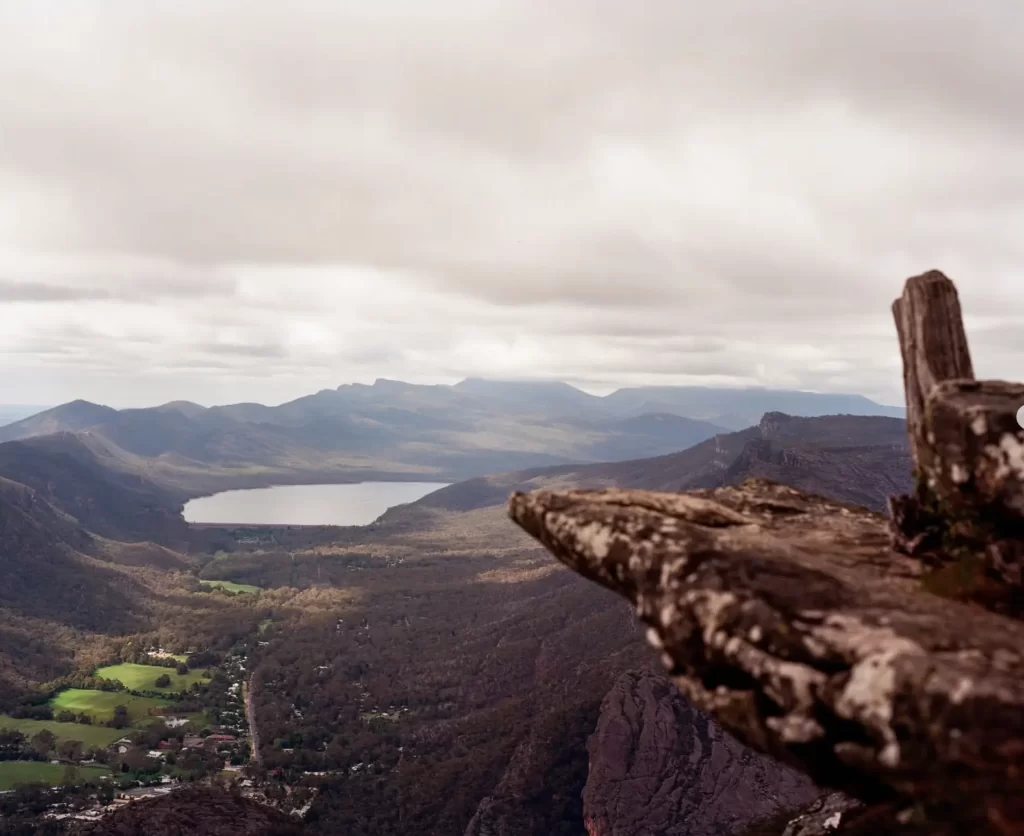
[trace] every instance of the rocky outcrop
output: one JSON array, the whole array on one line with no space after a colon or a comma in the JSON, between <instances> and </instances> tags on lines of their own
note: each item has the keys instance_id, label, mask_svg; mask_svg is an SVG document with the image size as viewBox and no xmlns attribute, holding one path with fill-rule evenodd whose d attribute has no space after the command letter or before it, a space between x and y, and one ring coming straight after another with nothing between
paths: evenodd
<instances>
[{"instance_id":1,"label":"rocky outcrop","mask_svg":"<svg viewBox=\"0 0 1024 836\"><path fill-rule=\"evenodd\" d=\"M166 796L134 802L115 811L98 822L81 825L71 831L72 836L298 836L302 831L301 824L283 813L246 798L220 790L188 788L176 791Z\"/></svg>"},{"instance_id":2,"label":"rocky outcrop","mask_svg":"<svg viewBox=\"0 0 1024 836\"><path fill-rule=\"evenodd\" d=\"M1024 754L1024 623L927 591L936 579L920 561L890 549L886 522L880 516L768 483L752 482L740 487L683 495L622 491L539 492L511 498L511 516L569 566L630 599L678 687L699 708L710 712L742 741L810 773L820 785L838 787L866 800L897 793L933 805L955 804L960 815L980 804L977 814L1024 822L1019 790Z\"/></svg>"},{"instance_id":3,"label":"rocky outcrop","mask_svg":"<svg viewBox=\"0 0 1024 836\"><path fill-rule=\"evenodd\" d=\"M627 598L648 628L647 637L683 694L744 742L808 773L819 785L843 790L866 806L849 818L829 812L839 833L905 833L1024 834L1024 599L1024 429L1014 421L1024 386L973 380L954 287L943 275L933 272L911 279L894 307L904 362L909 431L918 478L915 493L893 500L893 519L765 481L683 494L617 490L539 491L511 496L509 515L567 566ZM764 451L751 450L750 461L765 461Z\"/></svg>"},{"instance_id":4,"label":"rocky outcrop","mask_svg":"<svg viewBox=\"0 0 1024 836\"><path fill-rule=\"evenodd\" d=\"M849 814L859 810L862 806L859 802L841 793L829 793L820 797L790 821L781 836L826 836L837 831L848 819Z\"/></svg>"},{"instance_id":5,"label":"rocky outcrop","mask_svg":"<svg viewBox=\"0 0 1024 836\"><path fill-rule=\"evenodd\" d=\"M622 674L604 700L596 730L588 743L590 766L584 797L584 817L589 836L718 836L740 832L741 828L780 810L801 807L821 793L806 776L744 746L686 700L666 677L645 670Z\"/></svg>"}]
</instances>

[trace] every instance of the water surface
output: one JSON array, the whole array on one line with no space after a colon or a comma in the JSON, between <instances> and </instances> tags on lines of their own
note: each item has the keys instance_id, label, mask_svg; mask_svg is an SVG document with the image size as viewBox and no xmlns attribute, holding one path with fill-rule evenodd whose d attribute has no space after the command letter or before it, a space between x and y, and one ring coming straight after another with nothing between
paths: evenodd
<instances>
[{"instance_id":1,"label":"water surface","mask_svg":"<svg viewBox=\"0 0 1024 836\"><path fill-rule=\"evenodd\" d=\"M189 501L184 508L184 519L192 523L306 525L365 525L374 521L390 507L414 501L447 485L447 483L419 482L363 482L351 484L300 485L228 491Z\"/></svg>"}]
</instances>

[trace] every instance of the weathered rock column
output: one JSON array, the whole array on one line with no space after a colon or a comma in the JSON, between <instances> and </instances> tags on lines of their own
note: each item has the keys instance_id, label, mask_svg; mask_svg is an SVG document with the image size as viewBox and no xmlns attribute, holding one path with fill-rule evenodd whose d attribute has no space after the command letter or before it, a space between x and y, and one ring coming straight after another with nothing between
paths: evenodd
<instances>
[{"instance_id":1,"label":"weathered rock column","mask_svg":"<svg viewBox=\"0 0 1024 836\"><path fill-rule=\"evenodd\" d=\"M908 429L917 475L916 495L891 500L893 544L906 553L928 555L938 564L964 559L968 552L980 558L985 573L1001 582L1019 588L1024 580L1024 430L1017 424L1016 413L1024 403L1024 385L1000 381L975 381L957 294L954 284L937 270L907 280L902 296L892 304L903 360Z\"/></svg>"},{"instance_id":2,"label":"weathered rock column","mask_svg":"<svg viewBox=\"0 0 1024 836\"><path fill-rule=\"evenodd\" d=\"M963 326L959 298L954 283L940 272L933 270L906 281L902 295L893 302L892 306L903 362L903 374L908 426L912 453L916 463L928 443L924 426L927 399L934 385L949 380L974 381L973 367Z\"/></svg>"},{"instance_id":3,"label":"weathered rock column","mask_svg":"<svg viewBox=\"0 0 1024 836\"><path fill-rule=\"evenodd\" d=\"M894 814L897 822L923 817L925 834L1024 834L1024 584L1024 434L1014 416L1024 399L1024 385L974 380L955 287L935 271L910 279L893 308L903 356L910 436L919 478L915 495L892 499L892 519L763 481L683 495L619 490L516 493L509 500L509 516L574 571L628 598L647 627L647 637L685 697L743 741L870 805L863 816Z\"/></svg>"}]
</instances>

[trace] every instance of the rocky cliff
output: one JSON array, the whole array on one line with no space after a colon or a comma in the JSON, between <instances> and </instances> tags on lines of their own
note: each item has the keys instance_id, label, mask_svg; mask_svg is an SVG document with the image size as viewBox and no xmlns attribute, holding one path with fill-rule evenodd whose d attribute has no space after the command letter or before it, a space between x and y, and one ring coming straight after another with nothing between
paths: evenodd
<instances>
[{"instance_id":1,"label":"rocky cliff","mask_svg":"<svg viewBox=\"0 0 1024 836\"><path fill-rule=\"evenodd\" d=\"M740 486L678 494L633 490L542 490L510 498L510 517L572 569L627 598L648 628L647 638L681 692L745 743L807 773L821 786L842 790L861 805L813 810L768 832L805 836L822 833L988 834L1006 836L1024 833L1024 488L1024 430L1015 417L1024 399L1024 384L974 380L955 286L934 270L909 280L893 307L903 359L909 433L916 476L913 494L889 498L890 518L756 478ZM748 461L777 464L771 450L748 449Z\"/></svg>"},{"instance_id":2,"label":"rocky cliff","mask_svg":"<svg viewBox=\"0 0 1024 836\"><path fill-rule=\"evenodd\" d=\"M584 795L584 815L588 836L716 836L739 832L744 826L784 809L790 810L808 803L821 793L806 776L746 747L686 701L667 678L646 670L622 673L604 700L597 727L588 744L590 767Z\"/></svg>"},{"instance_id":3,"label":"rocky cliff","mask_svg":"<svg viewBox=\"0 0 1024 836\"><path fill-rule=\"evenodd\" d=\"M303 827L294 819L280 812L251 800L224 791L204 788L181 789L167 796L134 802L120 809L98 822L83 824L71 831L72 836L299 836Z\"/></svg>"}]
</instances>

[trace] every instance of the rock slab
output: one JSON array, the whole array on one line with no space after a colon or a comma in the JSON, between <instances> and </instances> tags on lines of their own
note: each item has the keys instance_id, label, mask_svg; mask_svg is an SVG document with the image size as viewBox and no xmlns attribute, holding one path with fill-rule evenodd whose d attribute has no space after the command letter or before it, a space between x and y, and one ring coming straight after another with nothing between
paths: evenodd
<instances>
[{"instance_id":1,"label":"rock slab","mask_svg":"<svg viewBox=\"0 0 1024 836\"><path fill-rule=\"evenodd\" d=\"M588 743L590 766L584 797L584 819L589 836L716 836L735 833L754 821L805 805L822 792L804 775L742 745L707 716L695 709L666 677L647 671L630 671L621 675L603 701L597 728Z\"/></svg>"}]
</instances>

